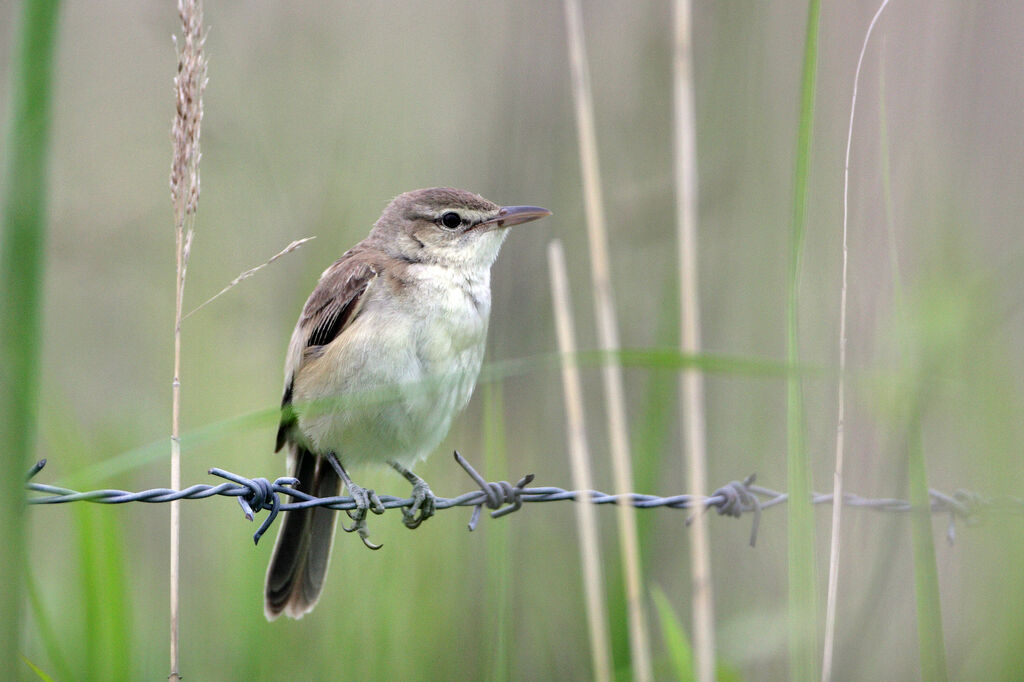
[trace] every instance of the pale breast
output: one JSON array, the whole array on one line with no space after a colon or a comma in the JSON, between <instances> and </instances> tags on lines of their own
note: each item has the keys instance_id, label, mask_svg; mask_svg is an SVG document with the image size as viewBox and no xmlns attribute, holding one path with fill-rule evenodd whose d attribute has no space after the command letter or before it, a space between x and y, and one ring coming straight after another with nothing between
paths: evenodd
<instances>
[{"instance_id":1,"label":"pale breast","mask_svg":"<svg viewBox=\"0 0 1024 682\"><path fill-rule=\"evenodd\" d=\"M455 415L469 402L483 360L490 303L489 278L448 277L426 265L409 284L417 287L416 296L395 296L382 287L347 330L306 365L295 382L296 401L315 401L317 408L299 408L299 427L317 451L335 451L346 463L398 461L407 465L429 454L446 435Z\"/></svg>"}]
</instances>

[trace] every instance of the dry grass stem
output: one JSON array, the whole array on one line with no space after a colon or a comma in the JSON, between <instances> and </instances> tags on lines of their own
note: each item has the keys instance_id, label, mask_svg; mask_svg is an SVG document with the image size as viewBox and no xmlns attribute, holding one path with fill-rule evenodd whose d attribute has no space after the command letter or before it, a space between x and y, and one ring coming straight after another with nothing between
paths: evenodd
<instances>
[{"instance_id":1,"label":"dry grass stem","mask_svg":"<svg viewBox=\"0 0 1024 682\"><path fill-rule=\"evenodd\" d=\"M316 238L314 237L307 237L292 242L279 252L263 263L241 273L216 294L208 299L188 313L184 315L182 319L186 319L198 311L224 294L244 280L249 278L278 259L296 250L306 243Z\"/></svg>"},{"instance_id":2,"label":"dry grass stem","mask_svg":"<svg viewBox=\"0 0 1024 682\"><path fill-rule=\"evenodd\" d=\"M570 359L577 349L571 314L571 302L563 248L560 240L549 242L548 255L552 295L559 349L562 358L561 367L568 425L568 444L574 487L578 490L593 491L589 450L587 443L581 384L578 367ZM588 496L574 506L579 536L581 569L583 573L594 679L605 682L612 678L612 667L600 556L600 547L595 510Z\"/></svg>"},{"instance_id":3,"label":"dry grass stem","mask_svg":"<svg viewBox=\"0 0 1024 682\"><path fill-rule=\"evenodd\" d=\"M853 86L845 156L843 198L842 249L842 274L840 304L839 361L836 442L833 499L841 501L843 494L843 481L845 422L845 379L847 348L848 237L849 195L849 174L853 127L860 74L869 39L877 21L890 0L883 0L868 26L858 59ZM837 610L838 573L841 547L840 535L843 504L835 504L832 513L829 572L827 595L825 630L822 671L822 682L829 682L832 678L832 669L835 641L835 629Z\"/></svg>"},{"instance_id":4,"label":"dry grass stem","mask_svg":"<svg viewBox=\"0 0 1024 682\"><path fill-rule=\"evenodd\" d=\"M674 151L680 286L681 351L690 355L700 352L701 341L697 254L698 184L696 152L697 148L692 57L691 0L675 0L674 83L675 147ZM695 680L710 682L714 679L715 654L714 607L707 515L697 513L690 528L692 547L690 554ZM703 374L698 369L683 370L679 377L688 487L695 496L704 496L707 486L707 453Z\"/></svg>"},{"instance_id":5,"label":"dry grass stem","mask_svg":"<svg viewBox=\"0 0 1024 682\"><path fill-rule=\"evenodd\" d=\"M180 396L181 390L180 375L182 306L187 268L194 235L193 225L200 192L200 136L203 113L202 97L207 81L206 59L203 53L204 41L201 0L178 0L178 10L183 30L183 45L174 37L177 54L177 72L174 79L175 93L175 116L172 126L173 152L170 177L170 187L175 219L176 265L174 348L174 372L172 387L171 489L180 489ZM170 517L170 667L169 680L180 680L179 655L180 503L172 502Z\"/></svg>"},{"instance_id":6,"label":"dry grass stem","mask_svg":"<svg viewBox=\"0 0 1024 682\"><path fill-rule=\"evenodd\" d=\"M611 280L607 238L599 169L591 89L586 57L580 0L565 0L569 54L581 164L595 310L597 321L599 347L605 351L617 350L620 346ZM641 563L635 509L630 505L619 505L617 509L621 553L623 557L630 638L631 658L634 681L644 682L652 678L650 646L641 581ZM633 491L633 482L624 395L622 371L618 364L606 363L602 368L616 493Z\"/></svg>"}]
</instances>

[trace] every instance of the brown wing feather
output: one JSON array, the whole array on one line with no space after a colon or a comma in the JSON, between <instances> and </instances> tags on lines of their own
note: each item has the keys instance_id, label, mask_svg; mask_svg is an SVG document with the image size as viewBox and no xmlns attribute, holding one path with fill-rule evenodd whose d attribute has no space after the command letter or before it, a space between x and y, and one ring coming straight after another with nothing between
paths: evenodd
<instances>
[{"instance_id":1,"label":"brown wing feather","mask_svg":"<svg viewBox=\"0 0 1024 682\"><path fill-rule=\"evenodd\" d=\"M301 369L306 356L305 349L312 346L325 346L341 335L358 315L365 293L377 275L377 269L363 258L357 258L361 250L353 249L346 253L323 273L317 285L307 300L292 337L286 362L286 377L284 394L282 400L282 412L276 443L276 450L280 450L288 439L288 435L296 419L291 407L294 378Z\"/></svg>"}]
</instances>

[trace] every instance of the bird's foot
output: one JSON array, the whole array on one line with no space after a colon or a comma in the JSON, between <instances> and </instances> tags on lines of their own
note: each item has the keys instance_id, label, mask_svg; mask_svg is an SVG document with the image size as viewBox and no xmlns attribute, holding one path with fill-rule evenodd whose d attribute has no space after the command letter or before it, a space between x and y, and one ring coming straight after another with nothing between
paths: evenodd
<instances>
[{"instance_id":1,"label":"bird's foot","mask_svg":"<svg viewBox=\"0 0 1024 682\"><path fill-rule=\"evenodd\" d=\"M375 550L380 549L381 545L368 540L367 511L371 511L376 514L384 514L385 508L375 491L349 482L347 486L350 495L356 503L356 509L345 511L353 522L350 527L342 523L342 529L348 532L357 532L364 545L370 549Z\"/></svg>"},{"instance_id":2,"label":"bird's foot","mask_svg":"<svg viewBox=\"0 0 1024 682\"><path fill-rule=\"evenodd\" d=\"M408 507L403 508L403 522L408 529L415 529L424 521L433 516L436 510L436 498L427 483L420 478L413 486L412 493L413 504Z\"/></svg>"},{"instance_id":3,"label":"bird's foot","mask_svg":"<svg viewBox=\"0 0 1024 682\"><path fill-rule=\"evenodd\" d=\"M354 483L334 453L327 454L327 460L337 473L348 490L356 505L355 510L345 510L353 522L351 526L341 525L343 530L347 532L357 532L364 545L368 548L374 550L379 549L383 545L371 542L368 538L368 529L366 521L367 511L371 511L379 515L384 513L385 508L374 490L365 488Z\"/></svg>"},{"instance_id":4,"label":"bird's foot","mask_svg":"<svg viewBox=\"0 0 1024 682\"><path fill-rule=\"evenodd\" d=\"M436 498L429 486L423 479L396 462L391 462L392 466L408 480L413 485L412 492L412 505L403 508L403 524L410 529L418 528L422 522L433 516L436 510Z\"/></svg>"}]
</instances>

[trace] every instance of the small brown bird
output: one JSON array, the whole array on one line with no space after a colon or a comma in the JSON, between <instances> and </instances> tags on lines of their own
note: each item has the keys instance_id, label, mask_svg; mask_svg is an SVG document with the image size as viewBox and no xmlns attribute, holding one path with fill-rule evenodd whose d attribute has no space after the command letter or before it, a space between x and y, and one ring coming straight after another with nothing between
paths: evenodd
<instances>
[{"instance_id":1,"label":"small brown bird","mask_svg":"<svg viewBox=\"0 0 1024 682\"><path fill-rule=\"evenodd\" d=\"M531 206L500 206L470 192L449 188L415 190L398 196L385 209L369 234L326 270L306 302L290 341L285 367L285 386L276 449L288 446L289 470L299 481L295 488L318 497L339 496L343 482L357 503L348 531L356 531L368 547L379 548L368 541L366 511L384 512L378 495L353 483L345 467L365 463L389 464L413 484L413 506L403 509L405 525L413 529L434 513L434 497L426 483L408 468L430 454L447 433L453 418L468 403L482 365L490 308L490 269L511 226L549 216L549 210ZM265 614L270 621L284 613L296 619L313 609L322 591L333 541L336 512L319 506L286 513L265 578Z\"/></svg>"}]
</instances>

